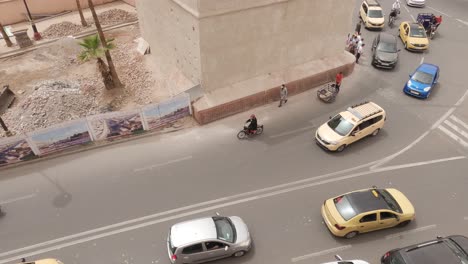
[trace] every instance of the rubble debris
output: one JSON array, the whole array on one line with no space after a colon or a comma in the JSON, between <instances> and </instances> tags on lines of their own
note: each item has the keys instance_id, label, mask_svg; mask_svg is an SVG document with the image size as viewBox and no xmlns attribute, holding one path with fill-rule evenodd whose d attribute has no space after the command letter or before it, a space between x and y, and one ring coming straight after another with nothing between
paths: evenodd
<instances>
[{"instance_id":1,"label":"rubble debris","mask_svg":"<svg viewBox=\"0 0 468 264\"><path fill-rule=\"evenodd\" d=\"M66 21L55 24L53 24L41 33L42 37L50 39L60 38L62 37L74 35L84 30L85 28L80 25L75 24L71 22Z\"/></svg>"},{"instance_id":2,"label":"rubble debris","mask_svg":"<svg viewBox=\"0 0 468 264\"><path fill-rule=\"evenodd\" d=\"M103 12L98 14L98 18L101 25L110 25L139 19L136 13L131 13L121 9L115 9L115 8ZM90 25L95 23L92 17L87 19L87 23Z\"/></svg>"}]
</instances>

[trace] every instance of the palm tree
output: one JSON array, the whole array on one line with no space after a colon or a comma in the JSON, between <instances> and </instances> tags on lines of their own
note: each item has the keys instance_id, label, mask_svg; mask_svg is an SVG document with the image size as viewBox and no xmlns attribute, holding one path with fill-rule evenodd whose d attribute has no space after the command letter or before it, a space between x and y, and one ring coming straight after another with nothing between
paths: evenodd
<instances>
[{"instance_id":1,"label":"palm tree","mask_svg":"<svg viewBox=\"0 0 468 264\"><path fill-rule=\"evenodd\" d=\"M4 29L3 25L2 25L0 21L0 32L2 35L4 40L5 40L7 47L11 47L12 45L12 43L8 35Z\"/></svg>"},{"instance_id":2,"label":"palm tree","mask_svg":"<svg viewBox=\"0 0 468 264\"><path fill-rule=\"evenodd\" d=\"M93 35L86 38L78 44L83 47L83 51L77 57L82 61L88 61L94 59L97 61L97 66L103 80L106 89L110 89L114 88L114 85L111 73L110 74L109 68L103 60L102 58L106 51L115 48L115 45L112 43L113 39L109 39L105 46L101 45L101 43L97 35Z\"/></svg>"},{"instance_id":3,"label":"palm tree","mask_svg":"<svg viewBox=\"0 0 468 264\"><path fill-rule=\"evenodd\" d=\"M112 81L114 85L114 87L118 87L119 88L123 86L117 74L109 49L106 49L104 52L108 65L110 73L112 77ZM104 34L97 15L95 11L93 2L92 0L88 0L89 7L93 17L97 31L103 47L107 47L107 42L105 38Z\"/></svg>"},{"instance_id":4,"label":"palm tree","mask_svg":"<svg viewBox=\"0 0 468 264\"><path fill-rule=\"evenodd\" d=\"M76 0L77 8L81 19L81 23L83 27L87 27L88 26L83 14L83 11L81 7L80 0Z\"/></svg>"}]
</instances>

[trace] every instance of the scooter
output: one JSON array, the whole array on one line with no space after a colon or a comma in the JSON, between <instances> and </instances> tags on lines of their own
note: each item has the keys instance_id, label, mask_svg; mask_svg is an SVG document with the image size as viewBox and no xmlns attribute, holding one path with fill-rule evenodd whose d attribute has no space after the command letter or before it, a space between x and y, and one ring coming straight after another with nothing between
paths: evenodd
<instances>
[{"instance_id":1,"label":"scooter","mask_svg":"<svg viewBox=\"0 0 468 264\"><path fill-rule=\"evenodd\" d=\"M244 125L244 127L237 135L238 139L244 139L251 136L259 135L263 133L263 125L259 125L257 126L257 130L251 131L248 128L248 126Z\"/></svg>"}]
</instances>

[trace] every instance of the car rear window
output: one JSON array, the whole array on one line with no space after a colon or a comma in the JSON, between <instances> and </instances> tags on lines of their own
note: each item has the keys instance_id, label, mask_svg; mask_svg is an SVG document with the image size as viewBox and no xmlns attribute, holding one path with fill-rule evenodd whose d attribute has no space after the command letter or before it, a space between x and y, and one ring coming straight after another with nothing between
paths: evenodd
<instances>
[{"instance_id":1,"label":"car rear window","mask_svg":"<svg viewBox=\"0 0 468 264\"><path fill-rule=\"evenodd\" d=\"M357 214L346 195L344 195L333 199L335 206L342 217L347 221L357 215Z\"/></svg>"},{"instance_id":2,"label":"car rear window","mask_svg":"<svg viewBox=\"0 0 468 264\"><path fill-rule=\"evenodd\" d=\"M213 219L215 223L217 234L217 238L221 240L231 242L231 243L235 242L236 236L236 231L234 226L231 221L228 217L213 217Z\"/></svg>"},{"instance_id":3,"label":"car rear window","mask_svg":"<svg viewBox=\"0 0 468 264\"><path fill-rule=\"evenodd\" d=\"M450 238L450 239L456 242L461 249L467 254L468 254L468 238L463 236L454 236Z\"/></svg>"},{"instance_id":4,"label":"car rear window","mask_svg":"<svg viewBox=\"0 0 468 264\"><path fill-rule=\"evenodd\" d=\"M421 247L408 250L407 253L408 257L412 260L412 263L433 263L454 264L459 264L465 262L460 262L460 259L456 256L451 248L445 243L437 243L435 244L429 245Z\"/></svg>"}]
</instances>

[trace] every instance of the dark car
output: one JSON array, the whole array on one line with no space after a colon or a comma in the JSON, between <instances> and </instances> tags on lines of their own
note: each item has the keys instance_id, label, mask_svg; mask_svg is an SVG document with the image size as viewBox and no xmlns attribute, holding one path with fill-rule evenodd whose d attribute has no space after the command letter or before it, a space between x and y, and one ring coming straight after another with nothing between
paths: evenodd
<instances>
[{"instance_id":1,"label":"dark car","mask_svg":"<svg viewBox=\"0 0 468 264\"><path fill-rule=\"evenodd\" d=\"M408 264L431 263L456 264L468 263L468 238L460 235L453 235L455 236L439 237L437 239L420 243L402 248L392 250L386 253L381 259L381 264Z\"/></svg>"},{"instance_id":2,"label":"dark car","mask_svg":"<svg viewBox=\"0 0 468 264\"><path fill-rule=\"evenodd\" d=\"M398 60L398 52L400 51L397 47L397 40L395 36L383 32L378 34L375 38L373 42L372 49L372 65L377 66L375 67L389 68L391 69L395 67Z\"/></svg>"}]
</instances>

